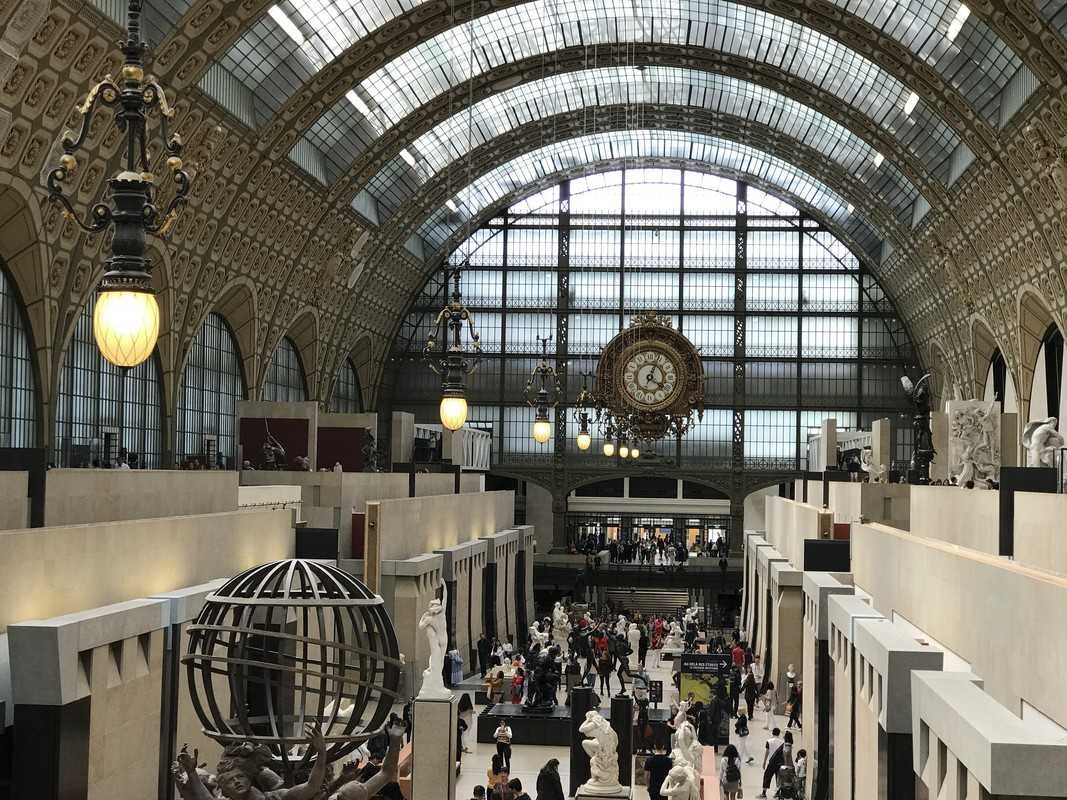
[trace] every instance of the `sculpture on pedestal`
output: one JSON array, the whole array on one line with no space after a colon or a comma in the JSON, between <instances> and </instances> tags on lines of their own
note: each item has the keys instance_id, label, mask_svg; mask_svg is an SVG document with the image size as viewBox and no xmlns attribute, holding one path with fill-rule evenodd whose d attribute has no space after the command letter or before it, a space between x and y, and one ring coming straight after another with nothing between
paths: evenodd
<instances>
[{"instance_id":1,"label":"sculpture on pedestal","mask_svg":"<svg viewBox=\"0 0 1067 800\"><path fill-rule=\"evenodd\" d=\"M627 633L627 640L630 651L629 658L629 667L631 672L636 672L639 664L639 654L641 633L637 623L630 623Z\"/></svg>"},{"instance_id":2,"label":"sculpture on pedestal","mask_svg":"<svg viewBox=\"0 0 1067 800\"><path fill-rule=\"evenodd\" d=\"M556 661L559 650L555 647L551 647L538 653L535 664L527 663L529 686L527 694L527 699L523 706L523 712L537 712L549 710L556 705L556 693L560 680L560 668Z\"/></svg>"},{"instance_id":3,"label":"sculpture on pedestal","mask_svg":"<svg viewBox=\"0 0 1067 800\"><path fill-rule=\"evenodd\" d=\"M606 719L597 710L589 710L578 730L587 738L580 744L590 759L590 780L579 787L576 796L609 796L623 794L623 787L619 784L618 737Z\"/></svg>"},{"instance_id":4,"label":"sculpture on pedestal","mask_svg":"<svg viewBox=\"0 0 1067 800\"><path fill-rule=\"evenodd\" d=\"M692 606L685 609L683 616L683 622L687 629L690 624L697 624L699 612L698 606Z\"/></svg>"},{"instance_id":5,"label":"sculpture on pedestal","mask_svg":"<svg viewBox=\"0 0 1067 800\"><path fill-rule=\"evenodd\" d=\"M538 649L543 649L547 646L548 638L548 634L542 631L538 623L534 623L529 628L529 632L531 640L531 651L534 645L536 645Z\"/></svg>"},{"instance_id":6,"label":"sculpture on pedestal","mask_svg":"<svg viewBox=\"0 0 1067 800\"><path fill-rule=\"evenodd\" d=\"M672 737L672 746L687 762L695 767L701 763L703 750L698 738L695 727L688 717L688 703L683 702L680 706L674 720L675 731Z\"/></svg>"},{"instance_id":7,"label":"sculpture on pedestal","mask_svg":"<svg viewBox=\"0 0 1067 800\"><path fill-rule=\"evenodd\" d=\"M916 484L930 484L929 467L936 453L933 446L930 419L931 404L930 373L925 373L915 385L907 375L901 377L901 383L909 400L915 408L913 419L913 452L910 464L909 481Z\"/></svg>"},{"instance_id":8,"label":"sculpture on pedestal","mask_svg":"<svg viewBox=\"0 0 1067 800\"><path fill-rule=\"evenodd\" d=\"M560 647L563 652L566 652L567 647L571 630L571 625L566 612L560 602L556 602L553 609L552 616L552 636L555 644Z\"/></svg>"},{"instance_id":9,"label":"sculpture on pedestal","mask_svg":"<svg viewBox=\"0 0 1067 800\"><path fill-rule=\"evenodd\" d=\"M440 599L435 597L429 604L418 624L418 629L426 632L430 650L429 663L422 676L422 685L416 699L451 699L453 695L443 682L444 659L448 642L447 622L445 612L447 597L447 586L442 582L441 587L442 595Z\"/></svg>"},{"instance_id":10,"label":"sculpture on pedestal","mask_svg":"<svg viewBox=\"0 0 1067 800\"><path fill-rule=\"evenodd\" d=\"M663 649L682 649L684 645L684 639L683 632L679 623L675 620L670 623L669 631L663 642Z\"/></svg>"},{"instance_id":11,"label":"sculpture on pedestal","mask_svg":"<svg viewBox=\"0 0 1067 800\"><path fill-rule=\"evenodd\" d=\"M1022 439L1022 443L1027 453L1027 459L1026 466L1031 467L1057 467L1056 455L1059 450L1065 446L1064 436L1058 431L1058 418L1050 417L1044 420L1032 421L1025 427Z\"/></svg>"},{"instance_id":12,"label":"sculpture on pedestal","mask_svg":"<svg viewBox=\"0 0 1067 800\"><path fill-rule=\"evenodd\" d=\"M617 621L615 625L615 633L618 635L625 635L627 628L627 621L625 616L620 614L617 618Z\"/></svg>"},{"instance_id":13,"label":"sculpture on pedestal","mask_svg":"<svg viewBox=\"0 0 1067 800\"><path fill-rule=\"evenodd\" d=\"M950 432L949 457L949 475L959 487L990 488L999 479L1000 453L1000 424L999 413L994 402L970 401L949 401L948 408Z\"/></svg>"},{"instance_id":14,"label":"sculpture on pedestal","mask_svg":"<svg viewBox=\"0 0 1067 800\"><path fill-rule=\"evenodd\" d=\"M700 784L699 777L694 769L687 763L675 763L660 790L661 796L674 800L700 800Z\"/></svg>"}]
</instances>

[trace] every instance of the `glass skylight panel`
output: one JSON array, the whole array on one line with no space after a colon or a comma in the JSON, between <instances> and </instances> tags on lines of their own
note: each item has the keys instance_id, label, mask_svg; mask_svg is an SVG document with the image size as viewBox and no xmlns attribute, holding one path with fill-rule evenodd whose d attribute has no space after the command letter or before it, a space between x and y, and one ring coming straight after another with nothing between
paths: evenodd
<instances>
[{"instance_id":1,"label":"glass skylight panel","mask_svg":"<svg viewBox=\"0 0 1067 800\"><path fill-rule=\"evenodd\" d=\"M597 162L622 158L656 157L708 164L750 175L782 189L841 225L865 248L879 242L879 236L864 220L848 215L846 201L832 189L793 165L755 148L698 133L655 130L628 130L597 133L551 144L524 154L489 171L461 190L454 199L476 215L513 193L545 176Z\"/></svg>"},{"instance_id":2,"label":"glass skylight panel","mask_svg":"<svg viewBox=\"0 0 1067 800\"><path fill-rule=\"evenodd\" d=\"M589 106L640 103L691 105L755 120L801 141L841 164L845 171L863 178L881 166L881 155L852 132L813 109L759 85L708 72L672 67L648 67L640 71L630 67L611 67L552 76L515 87L477 103L473 109L458 112L415 140L414 149L423 156L430 171L439 171L451 162L461 161L468 151L468 133L473 134L471 145L478 146L512 128L543 118ZM917 190L894 165L885 165L886 177L877 190L899 214L914 202ZM377 195L406 172L395 157L368 185L368 190Z\"/></svg>"},{"instance_id":3,"label":"glass skylight panel","mask_svg":"<svg viewBox=\"0 0 1067 800\"><path fill-rule=\"evenodd\" d=\"M541 0L506 9L447 30L407 51L365 79L357 89L361 97L373 97L379 105L378 123L390 127L445 90L461 85L470 77L470 41L474 42L473 72L480 75L495 67L569 46L635 41L666 42L717 49L777 66L817 85L861 110L908 146L932 171L938 171L959 139L930 106L920 100L909 115L902 108L910 90L871 61L826 36L791 21L722 0L659 0L655 3L610 0L592 5ZM344 98L333 109L354 124L362 115ZM480 120L492 136L494 119L487 108ZM501 114L505 109L499 104L492 106ZM463 135L453 146L467 141Z\"/></svg>"}]
</instances>

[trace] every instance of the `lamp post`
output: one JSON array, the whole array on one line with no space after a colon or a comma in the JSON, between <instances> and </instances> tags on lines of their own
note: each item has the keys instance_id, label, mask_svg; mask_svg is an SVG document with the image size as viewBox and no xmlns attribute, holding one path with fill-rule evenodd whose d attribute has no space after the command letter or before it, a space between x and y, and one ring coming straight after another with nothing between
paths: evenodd
<instances>
[{"instance_id":1,"label":"lamp post","mask_svg":"<svg viewBox=\"0 0 1067 800\"><path fill-rule=\"evenodd\" d=\"M60 140L63 152L58 165L49 172L47 183L50 199L62 206L65 217L74 221L87 233L98 233L111 225L115 226L106 270L98 287L93 322L95 341L106 359L120 367L133 367L150 357L159 334L159 309L151 283L151 262L146 256L147 234L165 236L185 204L192 182L183 167L181 136L168 134L167 124L176 114L153 75L145 75L144 64L147 45L141 40L140 21L143 0L129 0L125 41L121 45L124 61L118 81L109 74L92 88L77 110L83 117L78 135L67 129ZM88 222L81 221L61 185L79 169L76 153L85 143L95 109L100 105L114 109L115 124L125 137L122 169L108 180L108 198L92 206ZM158 110L159 132L175 191L164 213L157 206L156 178L151 171L148 118Z\"/></svg>"},{"instance_id":2,"label":"lamp post","mask_svg":"<svg viewBox=\"0 0 1067 800\"><path fill-rule=\"evenodd\" d=\"M575 404L576 408L574 418L579 427L576 437L576 444L579 450L584 452L590 449L592 439L590 431L590 417L589 408L595 407L595 398L588 388L588 381L592 373L582 373L582 387L576 398Z\"/></svg>"},{"instance_id":3,"label":"lamp post","mask_svg":"<svg viewBox=\"0 0 1067 800\"><path fill-rule=\"evenodd\" d=\"M461 269L455 266L447 276L453 281L453 290L449 301L438 315L423 350L424 357L431 369L442 378L442 396L440 404L440 418L443 426L450 431L456 431L463 427L467 417L467 405L465 385L465 376L473 372L481 360L481 350L479 336L475 329L471 312L463 305L460 284ZM468 329L471 345L469 352L463 345L463 327Z\"/></svg>"},{"instance_id":4,"label":"lamp post","mask_svg":"<svg viewBox=\"0 0 1067 800\"><path fill-rule=\"evenodd\" d=\"M559 378L554 368L548 361L547 348L553 337L549 335L548 337L536 337L541 345L541 358L527 382L524 393L528 404L535 408L535 414L532 430L533 440L542 446L552 438L552 426L548 413L550 407L554 408L558 404L560 391ZM554 388L550 398L549 385L550 378ZM535 394L534 387L536 382L538 387Z\"/></svg>"}]
</instances>

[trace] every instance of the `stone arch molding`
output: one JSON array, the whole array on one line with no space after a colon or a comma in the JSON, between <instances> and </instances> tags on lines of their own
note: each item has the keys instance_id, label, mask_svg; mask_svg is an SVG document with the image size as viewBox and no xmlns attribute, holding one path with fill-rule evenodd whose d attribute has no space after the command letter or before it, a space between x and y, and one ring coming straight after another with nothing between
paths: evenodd
<instances>
[{"instance_id":1,"label":"stone arch molding","mask_svg":"<svg viewBox=\"0 0 1067 800\"><path fill-rule=\"evenodd\" d=\"M1017 298L1017 328L1019 332L1020 362L1019 367L1020 379L1017 384L1020 418L1029 419L1030 402L1035 374L1037 359L1046 333L1051 326L1056 326L1062 334L1064 330L1063 321L1037 287L1027 284L1018 291Z\"/></svg>"}]
</instances>

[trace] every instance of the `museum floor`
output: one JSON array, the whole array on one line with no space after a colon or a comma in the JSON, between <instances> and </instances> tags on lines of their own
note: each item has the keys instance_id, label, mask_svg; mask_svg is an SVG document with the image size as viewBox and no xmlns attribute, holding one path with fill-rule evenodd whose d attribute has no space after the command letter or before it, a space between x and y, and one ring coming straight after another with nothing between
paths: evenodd
<instances>
[{"instance_id":1,"label":"museum floor","mask_svg":"<svg viewBox=\"0 0 1067 800\"><path fill-rule=\"evenodd\" d=\"M517 738L513 743L513 767L511 777L520 779L524 789L532 797L536 797L535 785L538 772L549 758L557 758L560 763L560 770L565 792L568 784L569 762L569 747L523 745ZM467 733L466 746L472 751L463 755L461 772L458 779L455 800L470 800L475 785L484 785L491 756L496 752L494 744L476 743L475 730ZM769 735L764 729L765 715L757 709L755 723L750 727L749 750L755 761L742 769L745 798L754 798L760 791L763 771L760 767L765 742ZM649 672L652 680L663 680L665 701L668 705L677 699L677 692L672 685L669 661L661 667L654 665L655 651L649 653ZM647 800L648 794L644 786L634 786L633 800ZM784 729L785 719L780 715L775 717L775 724ZM485 706L477 705L474 710L479 714ZM796 748L800 747L799 736L795 734L797 741ZM773 787L768 796L773 797Z\"/></svg>"}]
</instances>

